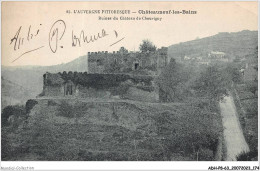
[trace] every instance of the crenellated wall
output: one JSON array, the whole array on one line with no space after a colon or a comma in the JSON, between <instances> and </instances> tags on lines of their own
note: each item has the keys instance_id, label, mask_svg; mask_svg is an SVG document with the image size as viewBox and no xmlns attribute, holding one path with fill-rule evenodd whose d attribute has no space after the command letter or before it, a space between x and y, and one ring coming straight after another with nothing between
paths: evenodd
<instances>
[{"instance_id":1,"label":"crenellated wall","mask_svg":"<svg viewBox=\"0 0 260 171\"><path fill-rule=\"evenodd\" d=\"M90 98L100 98L105 99L118 96L117 97L121 98L144 101L155 102L159 101L158 90L155 85L153 76L141 75L119 74L90 74L78 72L65 72L61 73L54 73L56 74L48 73L44 74L44 84L43 89L42 96L53 97L67 97Z\"/></svg>"},{"instance_id":2,"label":"crenellated wall","mask_svg":"<svg viewBox=\"0 0 260 171\"><path fill-rule=\"evenodd\" d=\"M111 53L106 52L88 52L88 72L78 72L48 73L44 74L43 79L44 84L41 96L54 97L61 97L68 96L83 98L107 98L116 97L142 101L157 102L159 101L159 90L154 83L154 77L159 74L161 70L168 64L168 48L164 48L159 49L154 52L137 52L119 51ZM143 74L140 74L143 70L147 71Z\"/></svg>"},{"instance_id":3,"label":"crenellated wall","mask_svg":"<svg viewBox=\"0 0 260 171\"><path fill-rule=\"evenodd\" d=\"M155 71L155 72L160 73L161 69L163 69L168 63L168 49L167 47L163 47L153 52L127 52L118 51L110 53L106 51L98 52L88 52L88 72L91 73L131 73L131 71L141 70L143 69Z\"/></svg>"}]
</instances>

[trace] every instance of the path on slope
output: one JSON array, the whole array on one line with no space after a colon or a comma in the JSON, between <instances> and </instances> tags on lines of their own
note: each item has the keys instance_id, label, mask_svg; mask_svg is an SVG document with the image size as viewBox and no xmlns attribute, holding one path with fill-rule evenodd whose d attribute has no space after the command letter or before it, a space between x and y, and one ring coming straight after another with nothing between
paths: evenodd
<instances>
[{"instance_id":1,"label":"path on slope","mask_svg":"<svg viewBox=\"0 0 260 171\"><path fill-rule=\"evenodd\" d=\"M238 117L236 113L236 108L234 104L233 98L230 96L226 96L225 98L224 96L224 101L220 102L220 106L222 117L222 121L224 129L224 137L227 149L227 159L225 159L229 161L236 160L237 155L244 151L247 152L249 151L249 148L245 140L240 124Z\"/></svg>"}]
</instances>

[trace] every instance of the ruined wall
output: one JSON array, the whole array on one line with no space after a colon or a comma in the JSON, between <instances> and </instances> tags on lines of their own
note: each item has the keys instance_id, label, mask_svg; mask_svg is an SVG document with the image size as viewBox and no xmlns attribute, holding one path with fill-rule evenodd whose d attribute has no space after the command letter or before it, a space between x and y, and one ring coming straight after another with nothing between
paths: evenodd
<instances>
[{"instance_id":1,"label":"ruined wall","mask_svg":"<svg viewBox=\"0 0 260 171\"><path fill-rule=\"evenodd\" d=\"M154 52L119 52L119 51L111 53L105 52L89 52L88 55L88 72L91 73L129 73L132 71L145 69L149 70L160 71L168 64L168 48L164 47L161 48Z\"/></svg>"},{"instance_id":2,"label":"ruined wall","mask_svg":"<svg viewBox=\"0 0 260 171\"><path fill-rule=\"evenodd\" d=\"M42 95L51 97L58 96L64 96L64 87L62 86L58 86L60 85L56 86L55 85L53 86L44 86L44 89L43 90L44 94Z\"/></svg>"},{"instance_id":3,"label":"ruined wall","mask_svg":"<svg viewBox=\"0 0 260 171\"><path fill-rule=\"evenodd\" d=\"M116 74L100 74L74 73L70 72L68 73L64 72L64 73L53 74L49 73L44 74L44 79L43 96L54 97L59 96L61 97L66 96L70 96L82 98L110 98L114 96L118 96L120 98L125 98L134 100L149 101L155 102L159 99L156 87L154 83L154 77L145 75Z\"/></svg>"},{"instance_id":4,"label":"ruined wall","mask_svg":"<svg viewBox=\"0 0 260 171\"><path fill-rule=\"evenodd\" d=\"M77 87L77 92L76 97L85 98L99 98L106 99L110 98L111 93L109 91L100 89L89 88L79 85Z\"/></svg>"}]
</instances>

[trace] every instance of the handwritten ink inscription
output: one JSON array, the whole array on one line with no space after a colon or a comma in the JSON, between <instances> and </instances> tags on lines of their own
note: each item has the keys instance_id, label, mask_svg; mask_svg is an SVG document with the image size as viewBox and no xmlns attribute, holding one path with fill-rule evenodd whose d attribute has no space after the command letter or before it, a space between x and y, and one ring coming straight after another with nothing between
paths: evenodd
<instances>
[{"instance_id":1,"label":"handwritten ink inscription","mask_svg":"<svg viewBox=\"0 0 260 171\"><path fill-rule=\"evenodd\" d=\"M108 35L104 29L101 29L103 30L99 33L96 34L98 35L85 36L85 31L84 33L83 29L78 37L77 36L73 34L73 30L72 33L72 46L81 46L81 43L88 43L86 44L93 42L97 41L97 40L102 38L106 36L108 36Z\"/></svg>"},{"instance_id":2,"label":"handwritten ink inscription","mask_svg":"<svg viewBox=\"0 0 260 171\"><path fill-rule=\"evenodd\" d=\"M25 38L26 37L21 37L20 34L22 27L21 25L13 38L12 37L10 44L14 44L14 50L20 49L20 46L22 46L24 42L25 41L30 42L30 40L36 37L37 37L37 36L39 33L40 29L38 28L36 32L34 34L31 30L31 25L30 25L27 32L27 37ZM42 25L41 23L40 26Z\"/></svg>"},{"instance_id":3,"label":"handwritten ink inscription","mask_svg":"<svg viewBox=\"0 0 260 171\"><path fill-rule=\"evenodd\" d=\"M59 47L64 49L64 47L61 42L63 38L67 31L65 30L67 29L66 24L64 20L56 20L52 25L50 29L47 42L48 40L49 49L50 49L52 53L56 53ZM87 44L96 42L96 41L100 40L105 37L107 37L110 35L115 35L116 40L117 39L119 34L114 29L114 34L108 34L108 32L104 29L100 29L102 30L97 33L92 35L88 35L86 30L81 30L80 34L75 34L75 30L71 30L72 36L71 43L71 47L80 47L84 45L86 46ZM42 24L41 25L40 23L39 28L33 30L31 26L28 27L26 31L27 31L27 35L23 35L22 36L21 31L23 28L21 25L15 34L11 39L10 41L10 45L12 45L14 51L24 51L23 46L26 42L29 46L30 44L30 40L39 38ZM14 62L19 59L24 55L42 48L46 46L44 45L40 45L39 47L28 50L23 53L19 56L15 58L12 62ZM122 38L118 40L117 40L109 46L112 46L118 43L124 39L125 37Z\"/></svg>"},{"instance_id":4,"label":"handwritten ink inscription","mask_svg":"<svg viewBox=\"0 0 260 171\"><path fill-rule=\"evenodd\" d=\"M61 40L66 30L66 25L64 21L62 20L57 20L52 26L49 33L49 46L52 52L55 53L56 53L58 45L58 40Z\"/></svg>"}]
</instances>

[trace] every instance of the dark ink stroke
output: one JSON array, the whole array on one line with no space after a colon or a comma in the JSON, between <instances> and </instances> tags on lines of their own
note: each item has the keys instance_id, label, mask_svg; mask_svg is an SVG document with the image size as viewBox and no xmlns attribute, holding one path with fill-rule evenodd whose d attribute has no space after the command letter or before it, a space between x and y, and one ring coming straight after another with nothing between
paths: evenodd
<instances>
[{"instance_id":1,"label":"dark ink stroke","mask_svg":"<svg viewBox=\"0 0 260 171\"><path fill-rule=\"evenodd\" d=\"M88 44L89 43L97 41L97 40L105 37L108 36L107 32L103 29L102 28L101 32L98 33L94 35L90 35L90 36L85 35L85 32L82 30L79 36L76 36L73 32L72 30L72 47L78 46L81 47L81 42L84 43Z\"/></svg>"},{"instance_id":2,"label":"dark ink stroke","mask_svg":"<svg viewBox=\"0 0 260 171\"><path fill-rule=\"evenodd\" d=\"M66 30L66 25L64 21L62 20L57 20L52 26L49 33L49 46L52 52L55 53L56 53L58 45L58 41L61 40ZM58 32L61 31L61 34Z\"/></svg>"},{"instance_id":3,"label":"dark ink stroke","mask_svg":"<svg viewBox=\"0 0 260 171\"><path fill-rule=\"evenodd\" d=\"M14 41L14 50L16 50L17 46L17 41L18 43L19 36L22 26L20 26L14 37L11 39L10 46ZM20 43L18 44L18 48L19 50ZM20 42L20 41L19 40L19 42Z\"/></svg>"},{"instance_id":4,"label":"dark ink stroke","mask_svg":"<svg viewBox=\"0 0 260 171\"><path fill-rule=\"evenodd\" d=\"M12 63L19 59L20 58L24 55L31 52L35 51L44 47L45 46L40 46L42 47L39 47L35 49L28 51L24 53L12 61Z\"/></svg>"},{"instance_id":5,"label":"dark ink stroke","mask_svg":"<svg viewBox=\"0 0 260 171\"><path fill-rule=\"evenodd\" d=\"M121 39L110 45L110 47L118 43L124 39L125 37Z\"/></svg>"}]
</instances>

